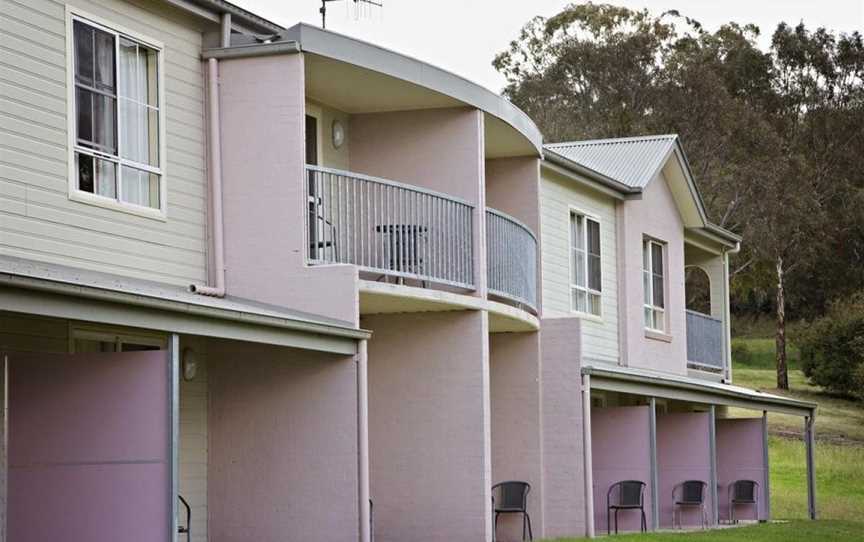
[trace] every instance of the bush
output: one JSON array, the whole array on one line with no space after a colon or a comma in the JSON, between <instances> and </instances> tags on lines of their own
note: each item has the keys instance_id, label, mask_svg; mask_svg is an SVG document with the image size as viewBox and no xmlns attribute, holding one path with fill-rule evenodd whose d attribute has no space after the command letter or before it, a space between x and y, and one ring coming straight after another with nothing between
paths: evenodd
<instances>
[{"instance_id":1,"label":"bush","mask_svg":"<svg viewBox=\"0 0 864 542\"><path fill-rule=\"evenodd\" d=\"M731 353L732 359L737 363L744 365L750 365L752 361L753 357L752 353L746 343L739 341L732 341Z\"/></svg>"},{"instance_id":2,"label":"bush","mask_svg":"<svg viewBox=\"0 0 864 542\"><path fill-rule=\"evenodd\" d=\"M793 341L801 351L802 370L812 383L834 393L864 399L864 291L845 300L832 304L826 315L810 323L803 323L793 337Z\"/></svg>"}]
</instances>

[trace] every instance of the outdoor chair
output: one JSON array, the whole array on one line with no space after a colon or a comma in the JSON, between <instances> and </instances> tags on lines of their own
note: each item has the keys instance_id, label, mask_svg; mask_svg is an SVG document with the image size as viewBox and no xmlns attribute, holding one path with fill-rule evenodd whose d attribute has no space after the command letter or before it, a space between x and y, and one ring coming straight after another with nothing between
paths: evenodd
<instances>
[{"instance_id":1,"label":"outdoor chair","mask_svg":"<svg viewBox=\"0 0 864 542\"><path fill-rule=\"evenodd\" d=\"M530 516L527 510L527 498L531 488L529 483L521 481L506 481L494 485L492 488L492 506L494 511L493 542L495 539L498 519L501 514L522 514L522 541L526 540L526 526L527 530L528 540L533 540L533 533L531 525Z\"/></svg>"},{"instance_id":2,"label":"outdoor chair","mask_svg":"<svg viewBox=\"0 0 864 542\"><path fill-rule=\"evenodd\" d=\"M755 505L757 518L758 516L758 483L751 480L736 480L730 484L728 492L729 496L729 518L731 523L737 523L735 516L735 505Z\"/></svg>"},{"instance_id":3,"label":"outdoor chair","mask_svg":"<svg viewBox=\"0 0 864 542\"><path fill-rule=\"evenodd\" d=\"M701 512L702 524L703 529L707 527L707 511L705 505L705 497L707 486L706 482L695 480L687 480L675 486L672 491L673 507L672 511L673 529L676 524L676 511L679 529L683 527L681 518L682 508L699 508Z\"/></svg>"},{"instance_id":4,"label":"outdoor chair","mask_svg":"<svg viewBox=\"0 0 864 542\"><path fill-rule=\"evenodd\" d=\"M644 482L632 480L618 482L612 485L607 492L607 534L611 534L610 521L610 512L614 510L615 530L616 535L618 532L618 512L621 510L639 510L641 515L640 528L642 532L647 532L647 522L644 507L644 490L646 485Z\"/></svg>"},{"instance_id":5,"label":"outdoor chair","mask_svg":"<svg viewBox=\"0 0 864 542\"><path fill-rule=\"evenodd\" d=\"M177 530L178 534L185 534L187 542L191 542L191 510L190 506L186 500L182 496L178 494L178 498L185 509L185 516L186 518L185 525L178 525Z\"/></svg>"}]
</instances>

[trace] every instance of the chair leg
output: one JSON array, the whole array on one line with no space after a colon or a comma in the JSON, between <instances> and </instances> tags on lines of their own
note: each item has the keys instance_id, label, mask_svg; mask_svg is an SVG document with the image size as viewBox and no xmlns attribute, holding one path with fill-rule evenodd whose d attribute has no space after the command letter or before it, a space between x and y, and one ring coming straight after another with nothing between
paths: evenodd
<instances>
[{"instance_id":1,"label":"chair leg","mask_svg":"<svg viewBox=\"0 0 864 542\"><path fill-rule=\"evenodd\" d=\"M529 538L529 540L533 542L533 533L530 516L526 511L525 515L527 519Z\"/></svg>"},{"instance_id":2,"label":"chair leg","mask_svg":"<svg viewBox=\"0 0 864 542\"><path fill-rule=\"evenodd\" d=\"M645 510L640 508L641 518L641 525L640 525L642 532L647 532L647 521L646 516L644 511Z\"/></svg>"},{"instance_id":3,"label":"chair leg","mask_svg":"<svg viewBox=\"0 0 864 542\"><path fill-rule=\"evenodd\" d=\"M497 525L499 517L499 513L495 512L494 518L493 531L493 542L496 540L497 536Z\"/></svg>"},{"instance_id":4,"label":"chair leg","mask_svg":"<svg viewBox=\"0 0 864 542\"><path fill-rule=\"evenodd\" d=\"M526 534L526 515L527 514L523 513L523 517L522 534L522 541L525 542Z\"/></svg>"},{"instance_id":5,"label":"chair leg","mask_svg":"<svg viewBox=\"0 0 864 542\"><path fill-rule=\"evenodd\" d=\"M607 518L606 516L607 522L607 535L610 535L611 533L610 511L612 509L607 507Z\"/></svg>"},{"instance_id":6,"label":"chair leg","mask_svg":"<svg viewBox=\"0 0 864 542\"><path fill-rule=\"evenodd\" d=\"M618 514L619 510L616 508L614 513L615 527L615 533L617 536L618 532Z\"/></svg>"}]
</instances>

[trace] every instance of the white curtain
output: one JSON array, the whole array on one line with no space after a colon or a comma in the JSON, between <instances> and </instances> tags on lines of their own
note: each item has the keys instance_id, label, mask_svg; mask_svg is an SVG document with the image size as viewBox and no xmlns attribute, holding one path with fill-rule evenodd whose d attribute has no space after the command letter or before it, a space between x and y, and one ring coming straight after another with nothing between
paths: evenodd
<instances>
[{"instance_id":1,"label":"white curtain","mask_svg":"<svg viewBox=\"0 0 864 542\"><path fill-rule=\"evenodd\" d=\"M148 107L148 103L153 106L157 105L153 100L156 74L155 64L156 60L154 52L133 42L121 38L120 47L120 58L118 71L121 125L121 156L125 159L144 164L157 166L158 132L157 119L159 113L152 107ZM151 185L156 180L147 172L124 166L122 174L122 196L124 201L145 206L158 207L158 193L155 197Z\"/></svg>"}]
</instances>

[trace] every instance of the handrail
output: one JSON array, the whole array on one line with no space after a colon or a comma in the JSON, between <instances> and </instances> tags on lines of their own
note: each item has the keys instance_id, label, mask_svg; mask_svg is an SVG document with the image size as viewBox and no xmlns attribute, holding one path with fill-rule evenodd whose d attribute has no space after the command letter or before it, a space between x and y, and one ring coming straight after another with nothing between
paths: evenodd
<instances>
[{"instance_id":1,"label":"handrail","mask_svg":"<svg viewBox=\"0 0 864 542\"><path fill-rule=\"evenodd\" d=\"M487 279L489 293L527 307L536 313L537 299L537 240L535 235L525 224L513 217L495 209L486 208Z\"/></svg>"}]
</instances>

